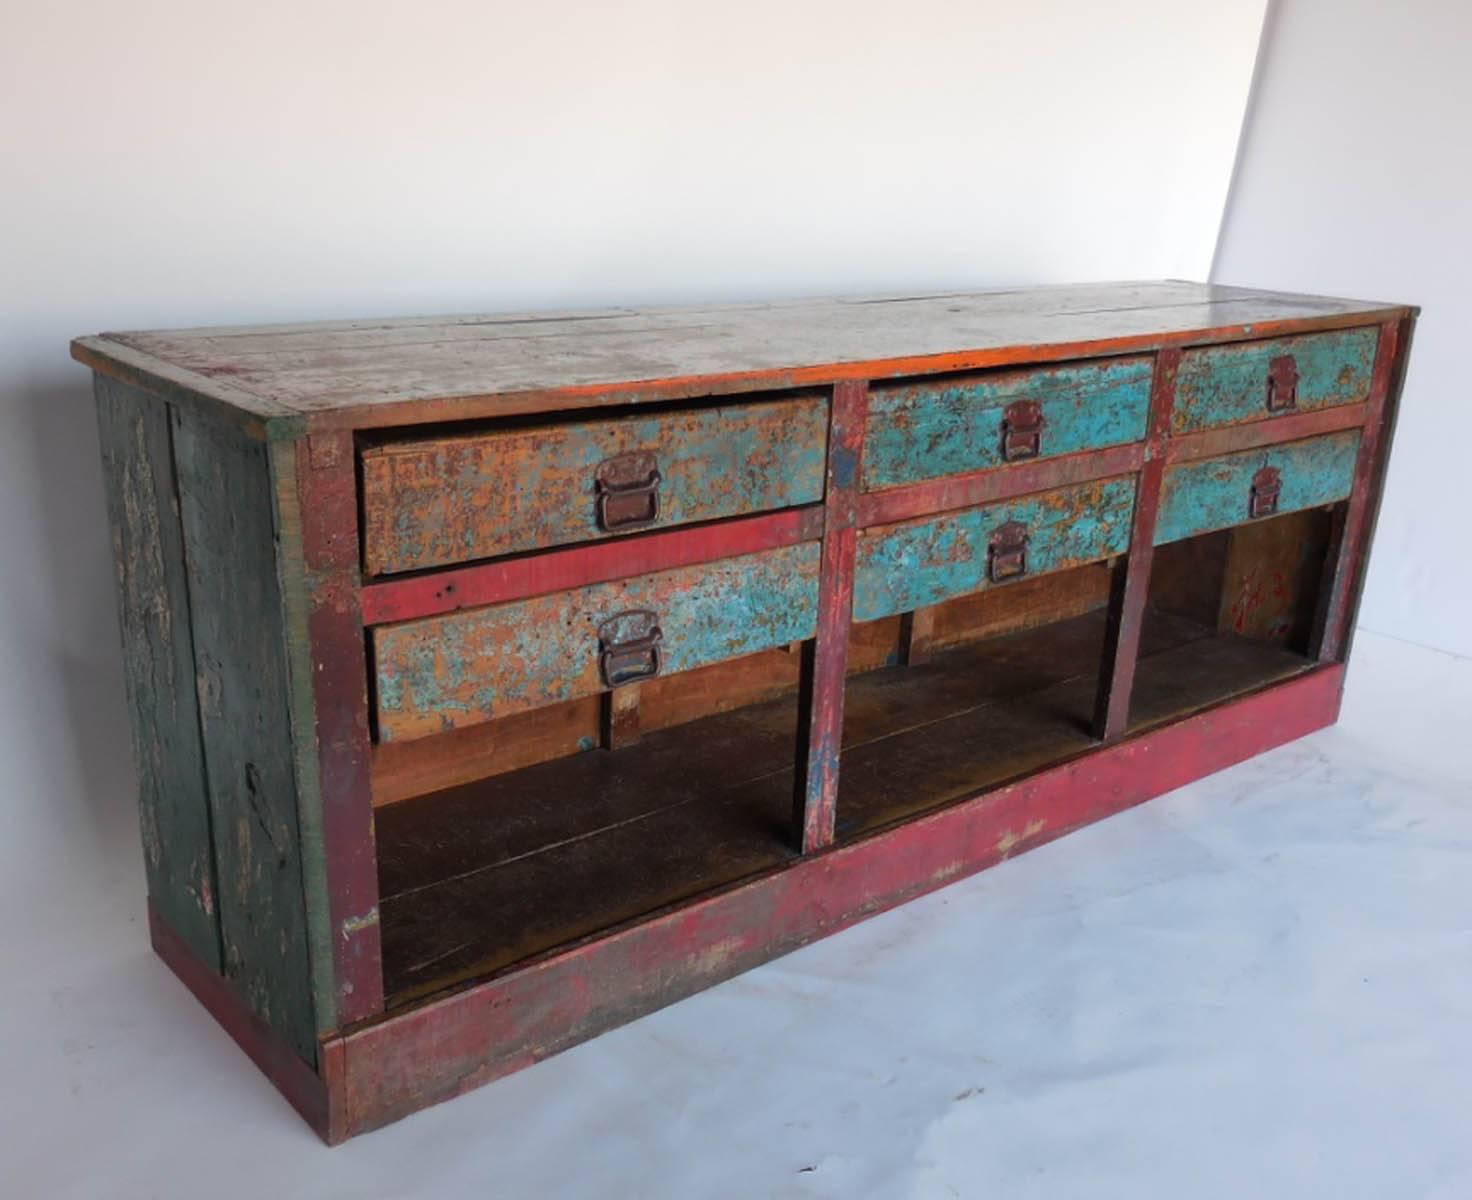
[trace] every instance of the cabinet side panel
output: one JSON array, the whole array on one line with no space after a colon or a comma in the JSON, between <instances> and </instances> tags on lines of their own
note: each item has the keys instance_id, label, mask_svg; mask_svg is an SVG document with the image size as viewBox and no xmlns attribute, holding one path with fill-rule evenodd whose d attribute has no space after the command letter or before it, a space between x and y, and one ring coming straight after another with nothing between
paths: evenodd
<instances>
[{"instance_id":1,"label":"cabinet side panel","mask_svg":"<svg viewBox=\"0 0 1472 1200\"><path fill-rule=\"evenodd\" d=\"M216 877L195 684L191 618L173 465L169 408L163 400L98 374L94 379L99 435L117 582L126 693L131 717L141 828L149 893L155 909L196 956L216 972L222 967Z\"/></svg>"},{"instance_id":2,"label":"cabinet side panel","mask_svg":"<svg viewBox=\"0 0 1472 1200\"><path fill-rule=\"evenodd\" d=\"M316 1043L286 657L286 630L277 560L277 543L268 444L197 413L175 413L174 441L196 657L196 682L220 884L219 903L224 971L257 1016L280 1032L304 1060L315 1063Z\"/></svg>"}]
</instances>

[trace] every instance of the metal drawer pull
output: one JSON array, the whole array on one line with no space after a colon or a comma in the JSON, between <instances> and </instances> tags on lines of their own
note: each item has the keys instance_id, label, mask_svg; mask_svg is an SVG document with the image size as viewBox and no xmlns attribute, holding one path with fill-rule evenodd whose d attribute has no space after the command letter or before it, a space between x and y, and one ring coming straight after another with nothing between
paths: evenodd
<instances>
[{"instance_id":1,"label":"metal drawer pull","mask_svg":"<svg viewBox=\"0 0 1472 1200\"><path fill-rule=\"evenodd\" d=\"M605 687L614 688L657 676L662 668L662 631L657 622L657 615L651 610L630 610L613 616L598 626L600 649L600 671Z\"/></svg>"},{"instance_id":2,"label":"metal drawer pull","mask_svg":"<svg viewBox=\"0 0 1472 1200\"><path fill-rule=\"evenodd\" d=\"M658 490L662 480L653 452L639 451L614 456L601 463L595 473L595 489L597 497L597 525L604 532L620 532L647 527L655 523L660 516L660 495Z\"/></svg>"},{"instance_id":3,"label":"metal drawer pull","mask_svg":"<svg viewBox=\"0 0 1472 1200\"><path fill-rule=\"evenodd\" d=\"M1001 424L1001 454L1005 463L1038 457L1041 452L1041 436L1044 420L1040 404L1034 401L1023 400L1014 402L1006 407Z\"/></svg>"},{"instance_id":4,"label":"metal drawer pull","mask_svg":"<svg viewBox=\"0 0 1472 1200\"><path fill-rule=\"evenodd\" d=\"M1273 358L1269 365L1266 392L1266 407L1269 412L1281 412L1296 409L1296 391L1299 375L1294 355L1281 355Z\"/></svg>"},{"instance_id":5,"label":"metal drawer pull","mask_svg":"<svg viewBox=\"0 0 1472 1200\"><path fill-rule=\"evenodd\" d=\"M1027 570L1027 528L1019 522L1009 521L996 528L990 536L988 548L988 578L993 584L1024 576Z\"/></svg>"},{"instance_id":6,"label":"metal drawer pull","mask_svg":"<svg viewBox=\"0 0 1472 1200\"><path fill-rule=\"evenodd\" d=\"M1273 515L1277 512L1281 488L1281 478L1278 469L1270 466L1266 466L1255 472L1250 489L1249 514L1252 519Z\"/></svg>"}]
</instances>

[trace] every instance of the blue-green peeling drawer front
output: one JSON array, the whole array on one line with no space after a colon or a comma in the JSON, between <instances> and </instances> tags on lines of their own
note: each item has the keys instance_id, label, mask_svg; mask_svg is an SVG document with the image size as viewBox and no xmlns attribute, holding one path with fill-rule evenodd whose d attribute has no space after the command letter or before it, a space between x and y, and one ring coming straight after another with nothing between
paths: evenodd
<instances>
[{"instance_id":1,"label":"blue-green peeling drawer front","mask_svg":"<svg viewBox=\"0 0 1472 1200\"><path fill-rule=\"evenodd\" d=\"M1320 506L1344 499L1351 491L1361 431L1353 430L1167 468L1164 478L1154 543L1161 544L1250 521L1253 479L1263 467L1274 467L1279 473L1280 488L1276 509L1279 514Z\"/></svg>"},{"instance_id":2,"label":"blue-green peeling drawer front","mask_svg":"<svg viewBox=\"0 0 1472 1200\"><path fill-rule=\"evenodd\" d=\"M988 547L995 529L1008 522L1018 522L1027 530L1026 578L1109 558L1128 549L1135 494L1134 476L1124 476L1011 499L949 514L864 530L858 538L853 619L866 621L916 609L992 586L988 571Z\"/></svg>"},{"instance_id":3,"label":"blue-green peeling drawer front","mask_svg":"<svg viewBox=\"0 0 1472 1200\"><path fill-rule=\"evenodd\" d=\"M1003 465L1002 422L1008 405L1020 400L1037 402L1043 418L1038 457L1044 458L1142 440L1146 433L1153 361L1148 355L970 375L951 379L875 385L871 391L863 465L864 488L872 490Z\"/></svg>"},{"instance_id":4,"label":"blue-green peeling drawer front","mask_svg":"<svg viewBox=\"0 0 1472 1200\"><path fill-rule=\"evenodd\" d=\"M1367 400L1369 394L1378 337L1375 326L1262 341L1209 347L1185 351L1178 367L1171 430L1176 435ZM1291 357L1297 376L1296 403L1276 413L1268 409L1268 375L1274 359Z\"/></svg>"}]
</instances>

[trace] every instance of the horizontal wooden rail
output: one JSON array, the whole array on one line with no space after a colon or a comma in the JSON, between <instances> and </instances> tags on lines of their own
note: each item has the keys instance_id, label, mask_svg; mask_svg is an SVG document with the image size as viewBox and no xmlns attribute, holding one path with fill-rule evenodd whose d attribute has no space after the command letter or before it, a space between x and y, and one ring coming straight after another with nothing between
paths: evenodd
<instances>
[{"instance_id":1,"label":"horizontal wooden rail","mask_svg":"<svg viewBox=\"0 0 1472 1200\"><path fill-rule=\"evenodd\" d=\"M1171 463L1196 461L1242 451L1299 440L1318 435L1363 427L1371 415L1370 403L1358 403L1327 408L1169 438L1164 444L1166 461Z\"/></svg>"},{"instance_id":2,"label":"horizontal wooden rail","mask_svg":"<svg viewBox=\"0 0 1472 1200\"><path fill-rule=\"evenodd\" d=\"M370 626L447 613L463 608L504 602L667 569L688 566L818 539L823 533L823 508L812 506L704 525L598 542L458 568L372 582L362 588L363 623Z\"/></svg>"},{"instance_id":3,"label":"horizontal wooden rail","mask_svg":"<svg viewBox=\"0 0 1472 1200\"><path fill-rule=\"evenodd\" d=\"M960 474L862 494L858 498L859 526L888 524L1041 491L1138 471L1144 460L1144 443L1136 443Z\"/></svg>"}]
</instances>

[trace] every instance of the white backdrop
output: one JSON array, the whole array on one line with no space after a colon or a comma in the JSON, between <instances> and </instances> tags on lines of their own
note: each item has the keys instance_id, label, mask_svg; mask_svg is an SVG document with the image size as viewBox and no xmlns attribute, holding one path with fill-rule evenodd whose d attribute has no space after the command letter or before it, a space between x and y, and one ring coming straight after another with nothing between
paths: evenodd
<instances>
[{"instance_id":1,"label":"white backdrop","mask_svg":"<svg viewBox=\"0 0 1472 1200\"><path fill-rule=\"evenodd\" d=\"M620 302L699 300L1157 276L1207 275L1256 53L1263 0L1230 3L914 0L901 7L862 0L752 0L721 6L666 0L545 6L496 0L443 0L406 6L375 0L267 0L229 7L196 0L8 5L0 43L0 564L0 879L19 896L58 878L69 882L45 914L63 928L101 901L96 887L141 881L107 539L87 375L65 355L69 336L108 328ZM0 905L1 921L37 921L36 903Z\"/></svg>"},{"instance_id":2,"label":"white backdrop","mask_svg":"<svg viewBox=\"0 0 1472 1200\"><path fill-rule=\"evenodd\" d=\"M1391 6L1372 0L1278 0L1269 21L1260 73L1213 277L1221 281L1422 304L1376 543L1359 620L1365 628L1472 657L1472 539L1466 514L1472 427L1472 401L1468 394L1468 332L1472 325L1472 150L1472 76L1466 60L1472 41L1472 7L1463 0L1410 0Z\"/></svg>"}]
</instances>

